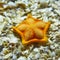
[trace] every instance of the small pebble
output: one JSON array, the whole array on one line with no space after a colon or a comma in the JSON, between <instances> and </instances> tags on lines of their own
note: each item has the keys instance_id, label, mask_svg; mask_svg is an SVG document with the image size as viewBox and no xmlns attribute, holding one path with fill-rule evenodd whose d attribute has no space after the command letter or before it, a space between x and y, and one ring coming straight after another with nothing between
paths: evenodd
<instances>
[{"instance_id":1,"label":"small pebble","mask_svg":"<svg viewBox=\"0 0 60 60\"><path fill-rule=\"evenodd\" d=\"M39 52L38 48L34 48L33 52L34 51L35 52Z\"/></svg>"},{"instance_id":2,"label":"small pebble","mask_svg":"<svg viewBox=\"0 0 60 60\"><path fill-rule=\"evenodd\" d=\"M27 58L22 56L17 59L18 60L27 60L25 59Z\"/></svg>"},{"instance_id":3,"label":"small pebble","mask_svg":"<svg viewBox=\"0 0 60 60\"><path fill-rule=\"evenodd\" d=\"M60 60L60 58L57 59Z\"/></svg>"},{"instance_id":4,"label":"small pebble","mask_svg":"<svg viewBox=\"0 0 60 60\"><path fill-rule=\"evenodd\" d=\"M56 48L52 45L50 45L50 49L54 50Z\"/></svg>"}]
</instances>

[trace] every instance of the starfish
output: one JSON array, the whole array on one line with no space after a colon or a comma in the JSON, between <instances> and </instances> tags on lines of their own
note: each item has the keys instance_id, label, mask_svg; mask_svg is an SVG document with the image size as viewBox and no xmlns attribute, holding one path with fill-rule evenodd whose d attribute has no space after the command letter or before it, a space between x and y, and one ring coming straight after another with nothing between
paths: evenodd
<instances>
[{"instance_id":1,"label":"starfish","mask_svg":"<svg viewBox=\"0 0 60 60\"><path fill-rule=\"evenodd\" d=\"M19 35L22 39L22 44L27 45L33 43L46 43L48 40L47 34L46 34L50 25L50 22L44 22L43 20L39 20L31 16L31 14L28 14L27 18L19 24L20 25L14 26L12 27L14 32L16 32L18 35L19 33Z\"/></svg>"}]
</instances>

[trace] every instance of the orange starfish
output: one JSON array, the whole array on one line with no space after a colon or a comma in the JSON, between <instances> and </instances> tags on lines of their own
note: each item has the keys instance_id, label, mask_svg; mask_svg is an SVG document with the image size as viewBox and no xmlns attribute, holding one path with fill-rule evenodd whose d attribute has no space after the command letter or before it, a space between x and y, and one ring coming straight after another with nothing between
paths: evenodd
<instances>
[{"instance_id":1,"label":"orange starfish","mask_svg":"<svg viewBox=\"0 0 60 60\"><path fill-rule=\"evenodd\" d=\"M14 26L12 27L14 32L15 32L19 34L20 37L21 35L22 40L22 44L27 45L27 44L36 43L46 43L48 39L46 35L46 33L50 25L50 22L44 22L41 20L40 20L33 18L29 13L28 16L26 19L27 20L22 21L18 26Z\"/></svg>"}]
</instances>

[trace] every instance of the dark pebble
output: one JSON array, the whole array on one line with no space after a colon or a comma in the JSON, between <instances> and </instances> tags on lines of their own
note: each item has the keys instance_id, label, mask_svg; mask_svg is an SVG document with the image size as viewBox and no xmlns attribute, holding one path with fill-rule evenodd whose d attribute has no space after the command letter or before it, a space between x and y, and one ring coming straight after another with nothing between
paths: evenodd
<instances>
[{"instance_id":1,"label":"dark pebble","mask_svg":"<svg viewBox=\"0 0 60 60\"><path fill-rule=\"evenodd\" d=\"M3 47L4 46L0 45L0 53L2 51Z\"/></svg>"}]
</instances>

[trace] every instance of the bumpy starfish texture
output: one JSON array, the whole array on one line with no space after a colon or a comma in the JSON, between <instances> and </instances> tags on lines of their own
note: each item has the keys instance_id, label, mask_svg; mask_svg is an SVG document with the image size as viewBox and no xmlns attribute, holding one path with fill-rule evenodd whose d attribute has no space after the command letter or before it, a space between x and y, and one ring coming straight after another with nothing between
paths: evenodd
<instances>
[{"instance_id":1,"label":"bumpy starfish texture","mask_svg":"<svg viewBox=\"0 0 60 60\"><path fill-rule=\"evenodd\" d=\"M48 40L47 34L46 34L50 25L50 22L44 22L44 21L33 18L29 13L26 19L27 20L22 21L18 26L14 26L12 27L14 32L16 32L18 35L19 33L19 35L22 39L22 44L27 45L33 43L46 43Z\"/></svg>"}]
</instances>

